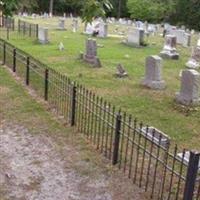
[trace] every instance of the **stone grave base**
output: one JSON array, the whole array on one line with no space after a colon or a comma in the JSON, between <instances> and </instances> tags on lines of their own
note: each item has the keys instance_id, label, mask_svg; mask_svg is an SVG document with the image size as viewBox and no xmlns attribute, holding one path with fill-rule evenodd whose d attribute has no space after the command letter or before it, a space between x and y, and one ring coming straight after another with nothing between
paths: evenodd
<instances>
[{"instance_id":1,"label":"stone grave base","mask_svg":"<svg viewBox=\"0 0 200 200\"><path fill-rule=\"evenodd\" d=\"M102 67L101 63L98 57L91 57L93 58L86 56L88 55L83 55L83 60L88 63L92 65L94 66L92 67L99 67L97 68Z\"/></svg>"},{"instance_id":2,"label":"stone grave base","mask_svg":"<svg viewBox=\"0 0 200 200\"><path fill-rule=\"evenodd\" d=\"M123 73L117 73L114 75L118 78L124 78L128 76L129 75L125 72L126 73L121 74Z\"/></svg>"},{"instance_id":3,"label":"stone grave base","mask_svg":"<svg viewBox=\"0 0 200 200\"><path fill-rule=\"evenodd\" d=\"M164 59L171 59L178 60L179 58L179 54L177 52L163 51L160 53L160 56Z\"/></svg>"},{"instance_id":4,"label":"stone grave base","mask_svg":"<svg viewBox=\"0 0 200 200\"><path fill-rule=\"evenodd\" d=\"M198 99L191 99L187 97L180 94L181 93L176 93L176 102L187 106L196 106L200 105L200 98Z\"/></svg>"},{"instance_id":5,"label":"stone grave base","mask_svg":"<svg viewBox=\"0 0 200 200\"><path fill-rule=\"evenodd\" d=\"M151 81L143 79L142 78L141 85L142 85L151 89L160 90L161 90L166 88L166 84L164 80L158 81Z\"/></svg>"},{"instance_id":6,"label":"stone grave base","mask_svg":"<svg viewBox=\"0 0 200 200\"><path fill-rule=\"evenodd\" d=\"M48 44L50 42L47 40L38 40L40 44Z\"/></svg>"},{"instance_id":7,"label":"stone grave base","mask_svg":"<svg viewBox=\"0 0 200 200\"><path fill-rule=\"evenodd\" d=\"M190 69L198 69L200 67L200 63L199 63L192 59L191 59L186 63L186 67Z\"/></svg>"}]
</instances>

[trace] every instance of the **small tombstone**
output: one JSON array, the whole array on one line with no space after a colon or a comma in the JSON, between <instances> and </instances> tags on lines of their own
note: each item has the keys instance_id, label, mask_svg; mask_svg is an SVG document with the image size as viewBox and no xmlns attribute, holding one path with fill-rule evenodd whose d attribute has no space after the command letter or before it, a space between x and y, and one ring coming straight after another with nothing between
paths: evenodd
<instances>
[{"instance_id":1,"label":"small tombstone","mask_svg":"<svg viewBox=\"0 0 200 200\"><path fill-rule=\"evenodd\" d=\"M165 40L164 48L163 49L160 53L160 56L163 58L175 59L179 59L179 54L177 53L176 46L176 36L172 35L166 35Z\"/></svg>"},{"instance_id":2,"label":"small tombstone","mask_svg":"<svg viewBox=\"0 0 200 200\"><path fill-rule=\"evenodd\" d=\"M126 43L128 45L139 47L144 45L144 31L143 29L139 29L137 28L133 30L128 32L128 35Z\"/></svg>"},{"instance_id":3,"label":"small tombstone","mask_svg":"<svg viewBox=\"0 0 200 200\"><path fill-rule=\"evenodd\" d=\"M184 160L183 161L188 167L190 156L190 151L186 151L184 155L184 153L179 153L178 152L177 157L180 161ZM200 172L200 159L199 161L199 165L198 163L199 169Z\"/></svg>"},{"instance_id":4,"label":"small tombstone","mask_svg":"<svg viewBox=\"0 0 200 200\"><path fill-rule=\"evenodd\" d=\"M116 75L116 76L120 78L127 77L128 75L125 69L124 70L124 66L122 64L118 64L116 70L117 68Z\"/></svg>"},{"instance_id":5,"label":"small tombstone","mask_svg":"<svg viewBox=\"0 0 200 200\"><path fill-rule=\"evenodd\" d=\"M86 39L86 54L83 56L85 61L89 63L94 65L94 67L101 67L101 63L98 57L97 56L97 45L96 40L92 39L88 39L87 41Z\"/></svg>"},{"instance_id":6,"label":"small tombstone","mask_svg":"<svg viewBox=\"0 0 200 200\"><path fill-rule=\"evenodd\" d=\"M154 55L156 56L150 56L146 58L146 64L145 77L142 79L141 84L146 87L153 89L155 89L160 90L165 88L166 86L165 82L162 78L162 67L163 69L162 62L162 58L158 57L160 56Z\"/></svg>"},{"instance_id":7,"label":"small tombstone","mask_svg":"<svg viewBox=\"0 0 200 200\"><path fill-rule=\"evenodd\" d=\"M149 126L147 130L147 127L143 127L141 130L141 132L143 135L144 136L151 141L152 141L157 144L166 148L168 148L170 144L170 137L161 131L157 129L154 127L150 126L150 128Z\"/></svg>"},{"instance_id":8,"label":"small tombstone","mask_svg":"<svg viewBox=\"0 0 200 200\"><path fill-rule=\"evenodd\" d=\"M72 22L72 30L75 34L77 32L78 28L78 19L76 19L74 18Z\"/></svg>"},{"instance_id":9,"label":"small tombstone","mask_svg":"<svg viewBox=\"0 0 200 200\"><path fill-rule=\"evenodd\" d=\"M191 34L187 33L184 33L183 39L182 43L183 47L189 47L191 43Z\"/></svg>"},{"instance_id":10,"label":"small tombstone","mask_svg":"<svg viewBox=\"0 0 200 200\"><path fill-rule=\"evenodd\" d=\"M107 37L108 33L108 25L105 23L101 23L99 24L98 37L104 38Z\"/></svg>"},{"instance_id":11,"label":"small tombstone","mask_svg":"<svg viewBox=\"0 0 200 200\"><path fill-rule=\"evenodd\" d=\"M64 50L64 46L62 42L60 42L59 45L59 50L62 51Z\"/></svg>"},{"instance_id":12,"label":"small tombstone","mask_svg":"<svg viewBox=\"0 0 200 200\"><path fill-rule=\"evenodd\" d=\"M198 39L197 44L198 47L200 47L200 39Z\"/></svg>"},{"instance_id":13,"label":"small tombstone","mask_svg":"<svg viewBox=\"0 0 200 200\"><path fill-rule=\"evenodd\" d=\"M39 28L38 33L38 39L41 44L45 44L49 43L48 34L48 29L46 28Z\"/></svg>"},{"instance_id":14,"label":"small tombstone","mask_svg":"<svg viewBox=\"0 0 200 200\"><path fill-rule=\"evenodd\" d=\"M200 73L192 69L187 69L182 71L181 84L181 88L179 93L176 93L176 101L181 104L190 106L191 105L198 105L200 102Z\"/></svg>"},{"instance_id":15,"label":"small tombstone","mask_svg":"<svg viewBox=\"0 0 200 200\"><path fill-rule=\"evenodd\" d=\"M60 18L59 21L59 25L58 23L59 29L60 30L65 30L65 19L64 18Z\"/></svg>"},{"instance_id":16,"label":"small tombstone","mask_svg":"<svg viewBox=\"0 0 200 200\"><path fill-rule=\"evenodd\" d=\"M183 44L184 40L185 32L184 30L179 29L174 31L174 35L176 36L177 40L177 44Z\"/></svg>"},{"instance_id":17,"label":"small tombstone","mask_svg":"<svg viewBox=\"0 0 200 200\"><path fill-rule=\"evenodd\" d=\"M186 64L186 67L192 69L196 69L200 67L200 47L196 47L192 50L192 54L191 57Z\"/></svg>"}]
</instances>

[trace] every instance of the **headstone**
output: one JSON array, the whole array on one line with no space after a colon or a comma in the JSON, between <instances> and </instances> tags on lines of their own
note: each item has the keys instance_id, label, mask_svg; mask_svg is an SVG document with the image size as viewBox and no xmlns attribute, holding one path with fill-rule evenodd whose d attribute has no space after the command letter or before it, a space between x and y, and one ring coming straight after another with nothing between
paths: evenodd
<instances>
[{"instance_id":1,"label":"headstone","mask_svg":"<svg viewBox=\"0 0 200 200\"><path fill-rule=\"evenodd\" d=\"M200 37L197 42L197 46L200 47Z\"/></svg>"},{"instance_id":2,"label":"headstone","mask_svg":"<svg viewBox=\"0 0 200 200\"><path fill-rule=\"evenodd\" d=\"M196 47L192 50L192 54L190 58L186 64L186 67L192 69L196 69L200 67L200 47Z\"/></svg>"},{"instance_id":3,"label":"headstone","mask_svg":"<svg viewBox=\"0 0 200 200\"><path fill-rule=\"evenodd\" d=\"M160 56L154 55L156 56L150 56L146 58L145 76L142 80L141 84L146 87L153 89L160 89L160 90L165 88L166 86L165 82L162 78L162 69L163 67L162 62L162 58L158 57Z\"/></svg>"},{"instance_id":4,"label":"headstone","mask_svg":"<svg viewBox=\"0 0 200 200\"><path fill-rule=\"evenodd\" d=\"M107 37L108 31L108 25L105 23L101 23L99 24L98 37L104 38Z\"/></svg>"},{"instance_id":5,"label":"headstone","mask_svg":"<svg viewBox=\"0 0 200 200\"><path fill-rule=\"evenodd\" d=\"M59 26L59 30L65 30L65 19L64 18L60 18L59 21L59 25L58 23Z\"/></svg>"},{"instance_id":6,"label":"headstone","mask_svg":"<svg viewBox=\"0 0 200 200\"><path fill-rule=\"evenodd\" d=\"M85 34L92 35L94 31L94 27L92 23L87 23L85 30Z\"/></svg>"},{"instance_id":7,"label":"headstone","mask_svg":"<svg viewBox=\"0 0 200 200\"><path fill-rule=\"evenodd\" d=\"M38 33L38 39L41 44L45 44L49 43L48 34L48 29L46 28L39 28Z\"/></svg>"},{"instance_id":8,"label":"headstone","mask_svg":"<svg viewBox=\"0 0 200 200\"><path fill-rule=\"evenodd\" d=\"M166 35L165 40L164 48L163 49L160 53L160 56L163 58L175 59L179 59L179 54L177 53L176 46L176 36L172 35Z\"/></svg>"},{"instance_id":9,"label":"headstone","mask_svg":"<svg viewBox=\"0 0 200 200\"><path fill-rule=\"evenodd\" d=\"M184 33L183 38L183 39L182 43L183 47L189 47L191 43L191 34L187 33Z\"/></svg>"},{"instance_id":10,"label":"headstone","mask_svg":"<svg viewBox=\"0 0 200 200\"><path fill-rule=\"evenodd\" d=\"M170 137L161 131L154 127L150 126L151 127L146 128L148 127L142 127L141 132L143 135L145 137L151 141L152 141L158 145L165 147L163 148L168 148L170 144Z\"/></svg>"},{"instance_id":11,"label":"headstone","mask_svg":"<svg viewBox=\"0 0 200 200\"><path fill-rule=\"evenodd\" d=\"M136 29L138 28L135 29L128 32L128 36L127 39L126 44L133 46L139 47L143 45L144 45L144 30L142 29Z\"/></svg>"},{"instance_id":12,"label":"headstone","mask_svg":"<svg viewBox=\"0 0 200 200\"><path fill-rule=\"evenodd\" d=\"M95 67L101 67L101 64L99 58L97 56L97 45L96 40L92 39L88 39L87 41L86 39L86 54L83 56L85 61L91 64Z\"/></svg>"},{"instance_id":13,"label":"headstone","mask_svg":"<svg viewBox=\"0 0 200 200\"><path fill-rule=\"evenodd\" d=\"M64 50L64 46L62 42L60 42L59 45L59 50L62 51Z\"/></svg>"},{"instance_id":14,"label":"headstone","mask_svg":"<svg viewBox=\"0 0 200 200\"><path fill-rule=\"evenodd\" d=\"M76 19L74 18L72 22L72 30L74 33L77 32L78 28L78 19Z\"/></svg>"},{"instance_id":15,"label":"headstone","mask_svg":"<svg viewBox=\"0 0 200 200\"><path fill-rule=\"evenodd\" d=\"M181 84L181 88L179 93L176 93L176 101L181 104L190 106L191 105L198 105L200 102L200 73L199 73L195 70L191 69L187 69L182 71Z\"/></svg>"},{"instance_id":16,"label":"headstone","mask_svg":"<svg viewBox=\"0 0 200 200\"><path fill-rule=\"evenodd\" d=\"M124 70L124 66L122 64L118 64L116 70L117 68L116 75L117 77L122 78L128 76L128 75L125 69Z\"/></svg>"}]
</instances>

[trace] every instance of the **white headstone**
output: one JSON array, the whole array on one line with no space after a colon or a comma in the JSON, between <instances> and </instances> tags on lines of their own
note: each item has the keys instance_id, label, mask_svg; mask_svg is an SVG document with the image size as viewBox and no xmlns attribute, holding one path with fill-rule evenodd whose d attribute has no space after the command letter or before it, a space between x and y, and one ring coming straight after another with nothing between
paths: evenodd
<instances>
[{"instance_id":1,"label":"white headstone","mask_svg":"<svg viewBox=\"0 0 200 200\"><path fill-rule=\"evenodd\" d=\"M64 18L60 18L59 21L59 25L58 23L59 26L60 31L61 30L65 30L65 19Z\"/></svg>"},{"instance_id":2,"label":"white headstone","mask_svg":"<svg viewBox=\"0 0 200 200\"><path fill-rule=\"evenodd\" d=\"M200 67L200 47L196 47L192 49L192 54L190 58L186 64L186 67L190 69L196 69Z\"/></svg>"},{"instance_id":3,"label":"white headstone","mask_svg":"<svg viewBox=\"0 0 200 200\"><path fill-rule=\"evenodd\" d=\"M48 35L48 29L46 28L39 28L38 33L38 39L41 44L47 44L49 42Z\"/></svg>"},{"instance_id":4,"label":"white headstone","mask_svg":"<svg viewBox=\"0 0 200 200\"><path fill-rule=\"evenodd\" d=\"M176 36L172 35L166 35L165 40L164 48L163 49L160 53L160 55L162 58L177 59L179 58L179 54L177 53L176 46Z\"/></svg>"},{"instance_id":5,"label":"white headstone","mask_svg":"<svg viewBox=\"0 0 200 200\"><path fill-rule=\"evenodd\" d=\"M152 89L164 89L166 86L165 82L162 78L162 69L163 67L162 62L162 58L158 57L160 56L154 55L156 56L150 56L146 58L145 77L143 78L141 83L142 85Z\"/></svg>"},{"instance_id":6,"label":"white headstone","mask_svg":"<svg viewBox=\"0 0 200 200\"><path fill-rule=\"evenodd\" d=\"M183 47L189 47L191 43L191 34L187 33L184 33L183 38L183 39L182 43Z\"/></svg>"},{"instance_id":7,"label":"white headstone","mask_svg":"<svg viewBox=\"0 0 200 200\"><path fill-rule=\"evenodd\" d=\"M108 31L108 25L105 23L101 23L99 24L98 37L104 38L107 37Z\"/></svg>"},{"instance_id":8,"label":"white headstone","mask_svg":"<svg viewBox=\"0 0 200 200\"><path fill-rule=\"evenodd\" d=\"M127 43L127 44L135 46L142 46L144 43L144 30L142 29L136 29L138 28L135 29L128 32Z\"/></svg>"},{"instance_id":9,"label":"white headstone","mask_svg":"<svg viewBox=\"0 0 200 200\"><path fill-rule=\"evenodd\" d=\"M200 102L200 73L192 69L187 69L182 71L181 83L181 87L180 92L176 94L176 101L184 105L198 105Z\"/></svg>"},{"instance_id":10,"label":"white headstone","mask_svg":"<svg viewBox=\"0 0 200 200\"><path fill-rule=\"evenodd\" d=\"M64 46L62 42L60 42L59 45L59 50L62 51L64 50Z\"/></svg>"}]
</instances>

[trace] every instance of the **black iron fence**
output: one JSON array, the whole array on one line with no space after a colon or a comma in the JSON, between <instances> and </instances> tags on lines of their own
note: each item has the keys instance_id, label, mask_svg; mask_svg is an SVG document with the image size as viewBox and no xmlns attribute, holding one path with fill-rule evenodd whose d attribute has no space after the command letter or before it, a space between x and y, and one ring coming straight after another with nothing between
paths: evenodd
<instances>
[{"instance_id":1,"label":"black iron fence","mask_svg":"<svg viewBox=\"0 0 200 200\"><path fill-rule=\"evenodd\" d=\"M23 35L26 36L36 38L38 38L38 24L35 24L24 21L20 19L18 21L18 33Z\"/></svg>"},{"instance_id":2,"label":"black iron fence","mask_svg":"<svg viewBox=\"0 0 200 200\"><path fill-rule=\"evenodd\" d=\"M8 17L2 16L4 15L0 15L0 27L3 27L9 29L13 31L15 30L15 22L14 18Z\"/></svg>"},{"instance_id":3,"label":"black iron fence","mask_svg":"<svg viewBox=\"0 0 200 200\"><path fill-rule=\"evenodd\" d=\"M28 54L20 50L3 40L0 40L0 60L14 72L25 81L26 85L30 86L36 91L39 96L44 98L57 113L58 115L62 116L64 120L72 126L75 126L79 132L83 133L88 140L107 158L122 171L129 178L136 184L147 192L152 199L165 200L200 200L200 154L196 152L184 150L180 151L177 146L170 145L168 138L164 135L160 134L156 129L146 126L142 123L138 122L133 116L119 110L108 102L87 89L83 86L73 81L69 78L43 64Z\"/></svg>"}]
</instances>

